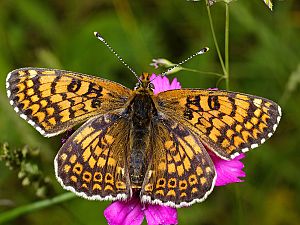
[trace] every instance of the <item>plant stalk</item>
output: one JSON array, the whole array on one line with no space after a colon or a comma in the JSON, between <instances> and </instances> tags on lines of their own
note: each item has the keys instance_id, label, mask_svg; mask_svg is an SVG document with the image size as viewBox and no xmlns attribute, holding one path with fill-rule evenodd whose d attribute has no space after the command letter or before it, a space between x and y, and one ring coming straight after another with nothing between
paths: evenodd
<instances>
[{"instance_id":1,"label":"plant stalk","mask_svg":"<svg viewBox=\"0 0 300 225\"><path fill-rule=\"evenodd\" d=\"M229 3L225 3L225 7L226 13L225 18L226 16L225 23L225 67L226 73L223 75L225 75L226 83L226 89L229 90L229 57Z\"/></svg>"},{"instance_id":2,"label":"plant stalk","mask_svg":"<svg viewBox=\"0 0 300 225\"><path fill-rule=\"evenodd\" d=\"M27 213L28 213L41 209L57 204L63 202L67 201L76 197L74 196L77 196L70 192L68 192L55 197L51 199L47 199L32 203L9 210L4 212L0 214L0 224L7 222Z\"/></svg>"},{"instance_id":3,"label":"plant stalk","mask_svg":"<svg viewBox=\"0 0 300 225\"><path fill-rule=\"evenodd\" d=\"M221 54L218 43L216 38L215 31L213 23L209 5L208 0L206 0L206 7L208 15L208 16L211 30L213 38L213 39L216 49L220 62L223 72L224 76L227 77L227 72L226 68L224 64L224 61Z\"/></svg>"}]
</instances>

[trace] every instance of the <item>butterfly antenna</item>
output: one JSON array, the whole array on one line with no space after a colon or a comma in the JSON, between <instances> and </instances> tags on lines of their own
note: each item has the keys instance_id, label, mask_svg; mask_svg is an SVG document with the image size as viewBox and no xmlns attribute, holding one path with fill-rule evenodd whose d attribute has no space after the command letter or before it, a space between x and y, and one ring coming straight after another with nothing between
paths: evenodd
<instances>
[{"instance_id":1,"label":"butterfly antenna","mask_svg":"<svg viewBox=\"0 0 300 225\"><path fill-rule=\"evenodd\" d=\"M99 40L105 44L108 48L118 59L121 63L131 71L140 83L141 83L141 81L136 72L121 58L116 52L106 41L98 32L94 32L94 34L98 40Z\"/></svg>"},{"instance_id":2,"label":"butterfly antenna","mask_svg":"<svg viewBox=\"0 0 300 225\"><path fill-rule=\"evenodd\" d=\"M206 53L209 49L208 47L205 47L203 48L194 54L190 56L186 59L179 63L174 65L174 66L170 68L166 71L161 74L161 76L165 76L171 71L176 68L185 63L196 56L199 55Z\"/></svg>"}]
</instances>

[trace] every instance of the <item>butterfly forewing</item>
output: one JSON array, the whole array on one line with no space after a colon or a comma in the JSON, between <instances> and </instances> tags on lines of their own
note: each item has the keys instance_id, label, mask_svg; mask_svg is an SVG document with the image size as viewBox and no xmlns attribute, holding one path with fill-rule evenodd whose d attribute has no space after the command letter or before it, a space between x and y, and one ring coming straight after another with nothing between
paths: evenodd
<instances>
[{"instance_id":1,"label":"butterfly forewing","mask_svg":"<svg viewBox=\"0 0 300 225\"><path fill-rule=\"evenodd\" d=\"M104 115L96 117L88 121L75 132L60 149L55 160L55 168L57 178L65 189L70 190L81 196L89 199L108 200L126 199L131 197L131 191L127 163L126 152L128 152L129 140L129 125L127 120L118 114L112 114L108 113Z\"/></svg>"},{"instance_id":2,"label":"butterfly forewing","mask_svg":"<svg viewBox=\"0 0 300 225\"><path fill-rule=\"evenodd\" d=\"M216 176L215 168L208 154L198 137L185 127L166 117L153 126L151 141L151 146L152 156L141 192L141 198L143 202L165 205L175 207L181 207L190 205L194 203L203 201L213 189Z\"/></svg>"},{"instance_id":3,"label":"butterfly forewing","mask_svg":"<svg viewBox=\"0 0 300 225\"><path fill-rule=\"evenodd\" d=\"M7 78L7 94L11 104L19 115L26 120L45 136L52 136L62 132L87 119L98 114L102 114L115 109L123 107L131 94L131 90L119 84L103 79L78 73L60 70L33 68L24 68L10 72Z\"/></svg>"},{"instance_id":4,"label":"butterfly forewing","mask_svg":"<svg viewBox=\"0 0 300 225\"><path fill-rule=\"evenodd\" d=\"M231 92L215 90L187 89L173 90L163 92L158 94L157 98L158 104L158 110L170 116L173 120L178 121L194 132L199 135L201 142L221 157L225 159L233 158L240 154L256 147L266 141L275 131L280 120L281 114L281 109L277 104L267 99L255 96L244 94Z\"/></svg>"}]
</instances>

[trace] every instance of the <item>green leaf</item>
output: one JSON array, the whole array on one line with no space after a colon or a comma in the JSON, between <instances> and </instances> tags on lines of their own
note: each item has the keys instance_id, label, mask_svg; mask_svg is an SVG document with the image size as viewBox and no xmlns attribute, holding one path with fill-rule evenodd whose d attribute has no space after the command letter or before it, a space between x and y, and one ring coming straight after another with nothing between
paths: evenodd
<instances>
[{"instance_id":1,"label":"green leaf","mask_svg":"<svg viewBox=\"0 0 300 225\"><path fill-rule=\"evenodd\" d=\"M265 3L269 8L271 11L273 8L273 4L271 0L263 0Z\"/></svg>"}]
</instances>

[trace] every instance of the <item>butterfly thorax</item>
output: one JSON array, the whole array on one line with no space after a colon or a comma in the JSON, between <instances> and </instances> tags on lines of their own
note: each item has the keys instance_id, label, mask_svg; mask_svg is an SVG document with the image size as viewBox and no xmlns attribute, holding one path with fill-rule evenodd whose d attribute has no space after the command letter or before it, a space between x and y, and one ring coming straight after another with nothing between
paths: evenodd
<instances>
[{"instance_id":1,"label":"butterfly thorax","mask_svg":"<svg viewBox=\"0 0 300 225\"><path fill-rule=\"evenodd\" d=\"M151 96L152 96L153 92L149 84L149 74L143 74L140 85L137 86L135 90L136 94L129 107L131 121L130 138L130 149L131 149L129 157L129 171L131 183L133 187L141 187L144 180L145 175L148 164L149 157L147 157L147 153L149 148L150 138L150 127L152 118L157 114L157 112Z\"/></svg>"}]
</instances>

